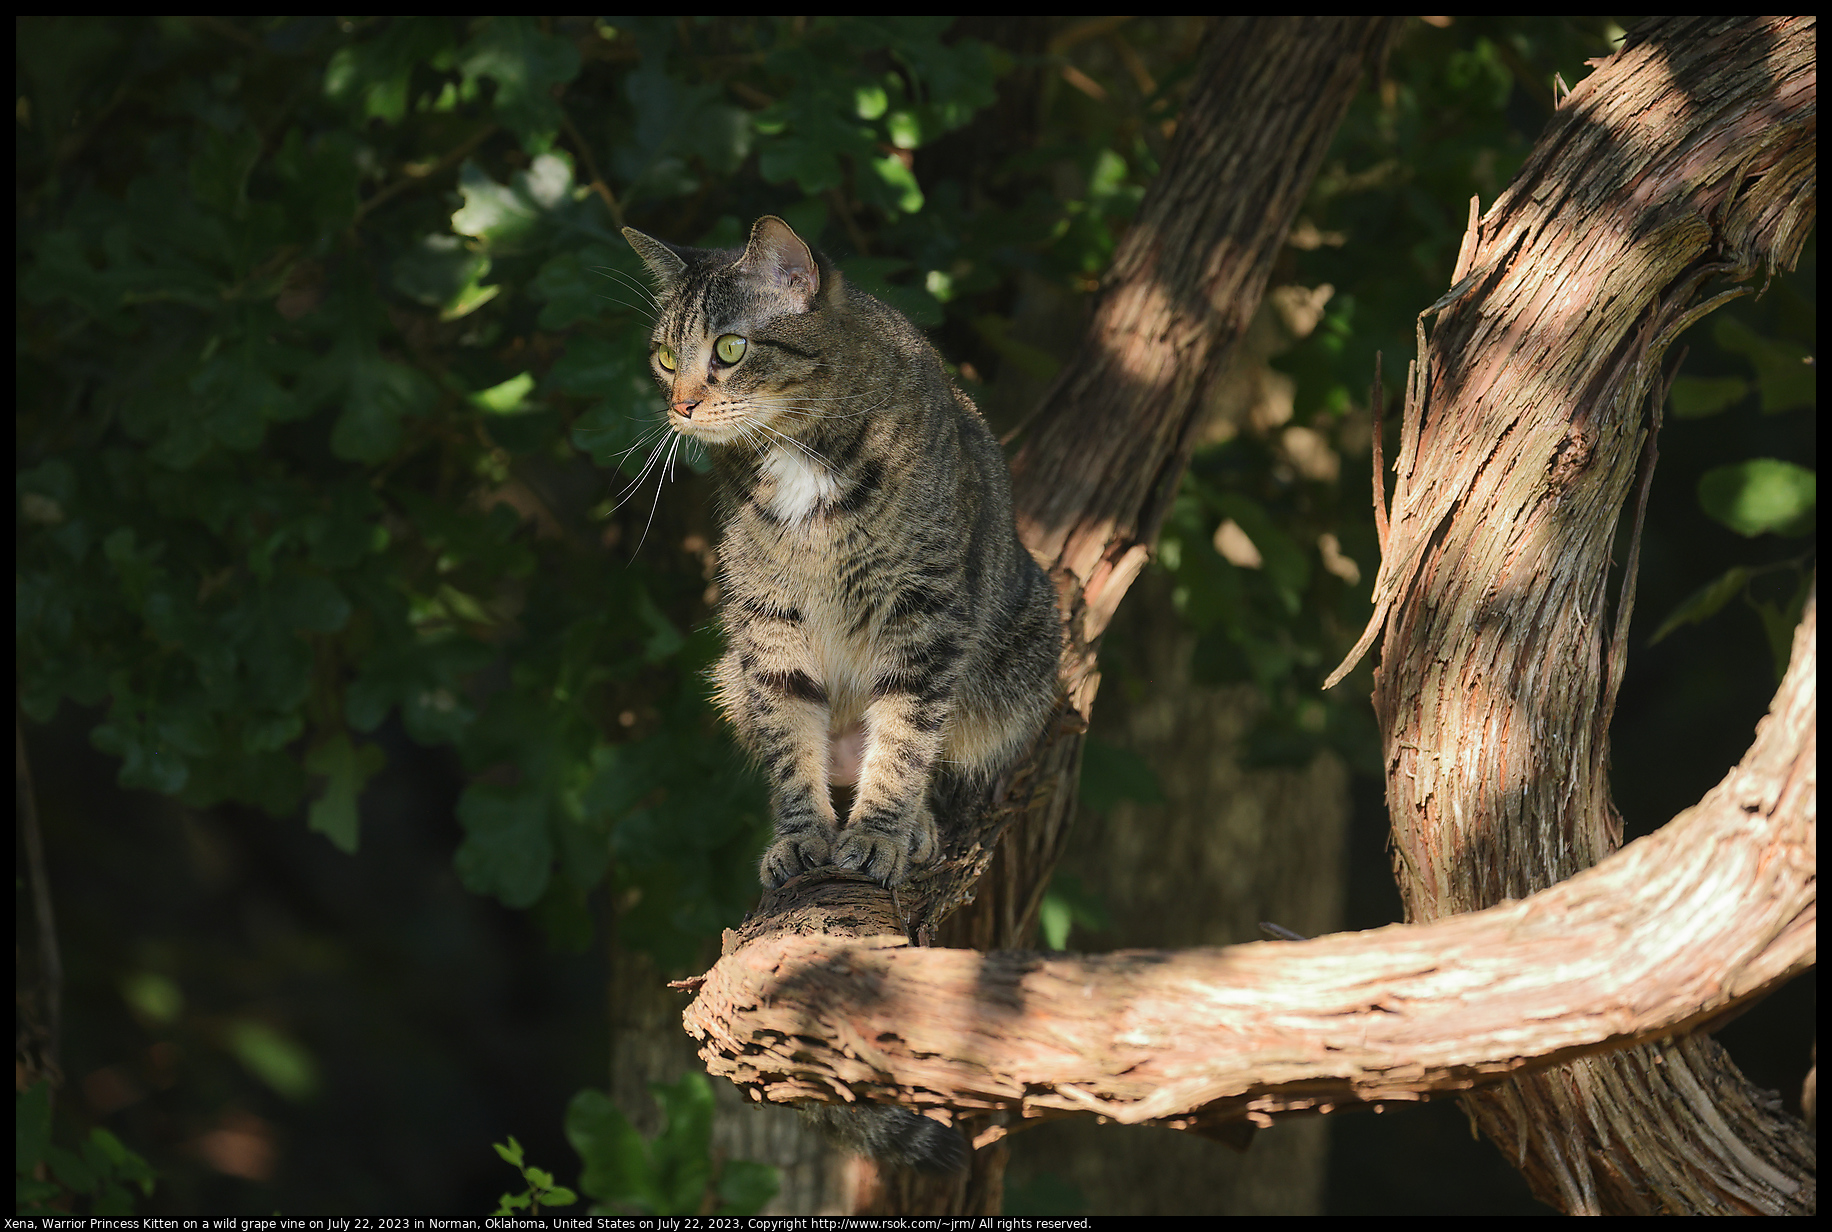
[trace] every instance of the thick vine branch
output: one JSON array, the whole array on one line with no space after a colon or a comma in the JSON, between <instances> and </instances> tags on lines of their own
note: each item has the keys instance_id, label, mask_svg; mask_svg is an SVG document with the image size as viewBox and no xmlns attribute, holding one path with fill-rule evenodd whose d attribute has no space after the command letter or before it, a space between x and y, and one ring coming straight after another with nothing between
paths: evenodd
<instances>
[{"instance_id":1,"label":"thick vine branch","mask_svg":"<svg viewBox=\"0 0 1832 1232\"><path fill-rule=\"evenodd\" d=\"M1796 632L1792 666L1747 756L1700 804L1598 866L1530 898L1439 921L1289 943L1073 957L916 948L899 936L855 938L779 934L736 950L711 970L685 1020L715 1070L765 1100L876 1098L1032 1119L1079 1112L1200 1131L1235 1119L1410 1099L1462 1089L1594 1051L1669 1036L1716 1016L1813 966L1816 922L1816 607Z\"/></svg>"},{"instance_id":2,"label":"thick vine branch","mask_svg":"<svg viewBox=\"0 0 1832 1232\"><path fill-rule=\"evenodd\" d=\"M1566 99L1516 180L1467 234L1451 288L1425 315L1441 314L1409 380L1390 523L1368 631L1337 677L1384 632L1374 700L1385 746L1397 876L1410 921L1431 921L1525 897L1592 867L1619 845L1622 825L1608 794L1608 729L1623 668L1633 577L1607 634L1612 548L1627 497L1649 479L1647 408L1663 399L1662 357L1682 331L1739 290L1714 286L1793 266L1816 212L1816 22L1802 19L1685 18L1646 22ZM1811 1136L1746 1083L1708 1037L1578 1061L1471 1097L1472 1116L1520 1167L1539 1197L1573 1212L1799 1212L1813 1206ZM1688 931L1711 931L1711 920L1755 909L1729 885L1696 903Z\"/></svg>"}]
</instances>

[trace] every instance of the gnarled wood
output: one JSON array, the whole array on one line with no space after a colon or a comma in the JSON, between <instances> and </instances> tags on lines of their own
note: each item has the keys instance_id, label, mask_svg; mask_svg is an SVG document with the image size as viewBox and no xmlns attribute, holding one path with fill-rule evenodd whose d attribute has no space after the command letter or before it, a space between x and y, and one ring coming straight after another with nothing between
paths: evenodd
<instances>
[{"instance_id":1,"label":"gnarled wood","mask_svg":"<svg viewBox=\"0 0 1832 1232\"><path fill-rule=\"evenodd\" d=\"M1399 1099L1505 1079L1477 1114L1545 1198L1575 1210L1809 1210L1815 1202L1810 1142L1697 1038L1588 1055L1686 1031L1813 963L1815 775L1811 608L1776 708L1744 763L1692 811L1593 868L1617 841L1605 780L1608 712L1621 674L1626 610L1608 647L1601 636L1609 543L1638 468L1653 464L1638 418L1667 343L1698 314L1705 281L1791 263L1814 211L1812 19L1650 23L1572 96L1516 183L1468 242L1434 342L1413 382L1375 614L1358 655L1386 629L1378 695L1408 910L1425 924L1303 943L1087 959L927 950L868 936L907 921L921 940L978 886L981 898L942 937L989 950L1023 937L1068 816L1100 631L1139 566L1182 467L1189 413L1239 316L1227 315L1228 296L1258 298L1268 257L1335 121L1320 104L1297 125L1268 99L1265 67L1298 38L1290 30L1247 50L1212 48L1172 158L1121 252L1083 352L1053 393L1064 414L1045 423L1013 467L1027 538L1055 562L1070 621L1068 706L997 808L957 835L946 864L890 906L874 888L828 884L812 904L794 886L734 936L686 1017L711 1068L773 1099L867 1097L1031 1117L1085 1112L1206 1131L1231 1118ZM1349 82L1386 36L1370 25L1310 63L1325 84ZM974 1210L981 1187L933 1199L933 1209ZM1540 1078L1506 1077L1563 1062Z\"/></svg>"},{"instance_id":2,"label":"gnarled wood","mask_svg":"<svg viewBox=\"0 0 1832 1232\"><path fill-rule=\"evenodd\" d=\"M1606 587L1617 524L1632 487L1648 480L1654 457L1643 408L1662 403L1660 361L1673 338L1724 298L1713 284L1793 265L1816 211L1816 78L1814 18L1690 18L1647 22L1568 97L1515 181L1466 237L1452 289L1431 309L1440 319L1412 374L1374 616L1351 662L1385 629L1375 700L1386 752L1397 873L1409 920L1431 921L1529 895L1594 865L1620 843L1620 821L1608 796L1608 727L1623 669L1635 566L1631 551L1613 634L1606 634ZM1707 1038L1586 1060L1470 1098L1474 1118L1520 1167L1539 1197L1573 1212L1797 1212L1812 1206L1812 1143L1803 1126L1777 1114ZM1726 889L1695 903L1697 931L1753 906Z\"/></svg>"},{"instance_id":3,"label":"gnarled wood","mask_svg":"<svg viewBox=\"0 0 1832 1232\"><path fill-rule=\"evenodd\" d=\"M1664 827L1589 870L1527 899L1434 922L1295 942L1070 958L913 947L902 936L846 937L781 932L733 951L709 973L685 1021L718 1072L768 1100L889 1098L959 1111L998 1111L1018 1119L1093 1112L1121 1121L1202 1130L1247 1117L1412 1099L1474 1086L1592 1051L1672 1035L1711 1018L1810 968L1816 953L1816 609L1810 609L1796 636L1792 668L1748 755L1708 796ZM1799 1191L1779 1170L1764 1178L1776 1192Z\"/></svg>"}]
</instances>

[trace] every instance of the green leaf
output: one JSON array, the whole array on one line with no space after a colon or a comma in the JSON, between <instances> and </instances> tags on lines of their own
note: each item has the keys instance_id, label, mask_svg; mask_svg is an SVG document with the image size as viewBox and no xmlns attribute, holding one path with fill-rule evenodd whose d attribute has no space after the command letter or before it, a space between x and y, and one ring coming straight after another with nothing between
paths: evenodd
<instances>
[{"instance_id":1,"label":"green leaf","mask_svg":"<svg viewBox=\"0 0 1832 1232\"><path fill-rule=\"evenodd\" d=\"M519 1169L523 1166L524 1152L522 1147L514 1136L510 1136L506 1144L492 1144L494 1150L504 1161Z\"/></svg>"},{"instance_id":2,"label":"green leaf","mask_svg":"<svg viewBox=\"0 0 1832 1232\"><path fill-rule=\"evenodd\" d=\"M122 981L121 992L124 1000L142 1017L154 1024L169 1025L177 1021L184 1011L185 999L182 990L175 981L164 975L149 971L132 974Z\"/></svg>"},{"instance_id":3,"label":"green leaf","mask_svg":"<svg viewBox=\"0 0 1832 1232\"><path fill-rule=\"evenodd\" d=\"M756 1214L776 1196L780 1189L780 1180L777 1168L756 1161L733 1160L725 1163L721 1170L717 1187L720 1204L716 1213L721 1216L744 1216Z\"/></svg>"},{"instance_id":4,"label":"green leaf","mask_svg":"<svg viewBox=\"0 0 1832 1232\"><path fill-rule=\"evenodd\" d=\"M308 753L305 763L307 771L328 777L323 795L311 805L308 815L308 828L326 835L334 845L347 854L354 854L358 848L359 828L358 797L369 780L386 765L386 754L375 744L353 745L346 733L340 731Z\"/></svg>"},{"instance_id":5,"label":"green leaf","mask_svg":"<svg viewBox=\"0 0 1832 1232\"><path fill-rule=\"evenodd\" d=\"M905 214L916 214L924 205L924 195L912 170L893 154L869 160L868 165L881 186L881 193L875 194Z\"/></svg>"},{"instance_id":6,"label":"green leaf","mask_svg":"<svg viewBox=\"0 0 1832 1232\"><path fill-rule=\"evenodd\" d=\"M447 59L453 49L452 24L449 19L436 17L392 17L379 24L379 34L338 49L331 57L324 77L324 94L335 101L356 105L364 119L374 118L390 123L401 121L411 101L409 95L414 68Z\"/></svg>"},{"instance_id":7,"label":"green leaf","mask_svg":"<svg viewBox=\"0 0 1832 1232\"><path fill-rule=\"evenodd\" d=\"M1110 920L1102 900L1084 885L1080 879L1069 874L1057 873L1052 878L1043 900L1040 921L1047 946L1055 950L1065 950L1072 926L1078 925L1089 930L1103 930L1110 926Z\"/></svg>"},{"instance_id":8,"label":"green leaf","mask_svg":"<svg viewBox=\"0 0 1832 1232\"><path fill-rule=\"evenodd\" d=\"M710 1140L714 1099L708 1078L697 1071L687 1071L673 1084L652 1083L650 1089L665 1113L666 1127L650 1147L662 1206L658 1214L686 1214L698 1209L711 1180Z\"/></svg>"},{"instance_id":9,"label":"green leaf","mask_svg":"<svg viewBox=\"0 0 1832 1232\"><path fill-rule=\"evenodd\" d=\"M467 160L461 169L459 187L465 203L451 218L453 231L482 240L491 253L511 254L532 250L550 241L572 204L573 172L569 160L557 154L547 153L535 158L527 170L516 172L507 186L493 181L472 161Z\"/></svg>"},{"instance_id":10,"label":"green leaf","mask_svg":"<svg viewBox=\"0 0 1832 1232\"><path fill-rule=\"evenodd\" d=\"M532 373L524 372L492 387L471 394L468 401L488 415L514 415L528 408L528 395L532 392L535 382Z\"/></svg>"},{"instance_id":11,"label":"green leaf","mask_svg":"<svg viewBox=\"0 0 1832 1232\"><path fill-rule=\"evenodd\" d=\"M474 782L461 794L456 815L467 834L454 860L463 884L474 893L494 896L511 908L526 909L541 899L551 877L554 852L548 817L548 801L539 790L528 784L510 787Z\"/></svg>"},{"instance_id":12,"label":"green leaf","mask_svg":"<svg viewBox=\"0 0 1832 1232\"><path fill-rule=\"evenodd\" d=\"M21 1177L30 1176L37 1164L43 1160L50 1145L51 1125L51 1106L48 1082L41 1081L16 1092L16 1170Z\"/></svg>"},{"instance_id":13,"label":"green leaf","mask_svg":"<svg viewBox=\"0 0 1832 1232\"><path fill-rule=\"evenodd\" d=\"M612 170L628 186L623 193L626 202L683 195L699 189L701 168L720 176L733 173L750 153L753 129L750 114L723 101L725 92L713 83L688 84L666 70L659 56L644 56L642 64L625 78L624 91L633 109L634 121L627 130L627 139L612 152Z\"/></svg>"},{"instance_id":14,"label":"green leaf","mask_svg":"<svg viewBox=\"0 0 1832 1232\"><path fill-rule=\"evenodd\" d=\"M1765 415L1816 405L1815 372L1808 349L1793 342L1762 337L1734 317L1721 315L1713 326L1715 340L1726 350L1744 355L1755 370Z\"/></svg>"},{"instance_id":15,"label":"green leaf","mask_svg":"<svg viewBox=\"0 0 1832 1232\"><path fill-rule=\"evenodd\" d=\"M1745 538L1772 532L1787 536L1805 534L1813 528L1816 505L1816 472L1775 458L1760 458L1710 469L1699 479L1698 498L1706 514Z\"/></svg>"},{"instance_id":16,"label":"green leaf","mask_svg":"<svg viewBox=\"0 0 1832 1232\"><path fill-rule=\"evenodd\" d=\"M594 242L581 249L566 250L546 260L531 285L535 295L547 301L538 321L542 329L559 330L609 315L620 323L618 339L640 349L646 329L628 321L629 311L646 317L653 312L653 296L648 289L648 277L626 244L620 251Z\"/></svg>"},{"instance_id":17,"label":"green leaf","mask_svg":"<svg viewBox=\"0 0 1832 1232\"><path fill-rule=\"evenodd\" d=\"M1673 415L1678 419L1699 419L1715 415L1737 404L1749 393L1749 382L1737 377L1709 378L1680 377L1672 383L1669 399Z\"/></svg>"},{"instance_id":18,"label":"green leaf","mask_svg":"<svg viewBox=\"0 0 1832 1232\"><path fill-rule=\"evenodd\" d=\"M493 104L498 120L516 136L526 152L541 155L550 148L561 124L561 112L555 91L576 77L582 62L573 41L543 32L536 18L499 16L485 20L477 35L458 55L458 65L466 78L489 77L497 83Z\"/></svg>"},{"instance_id":19,"label":"green leaf","mask_svg":"<svg viewBox=\"0 0 1832 1232\"><path fill-rule=\"evenodd\" d=\"M602 1204L633 1204L648 1213L661 1213L662 1202L650 1172L648 1145L606 1093L588 1088L577 1093L569 1103L565 1121L565 1135L583 1162L579 1188Z\"/></svg>"},{"instance_id":20,"label":"green leaf","mask_svg":"<svg viewBox=\"0 0 1832 1232\"><path fill-rule=\"evenodd\" d=\"M394 261L391 282L398 292L423 305L438 309L442 320L456 320L493 299L503 288L481 285L492 269L491 258L457 235L431 234L422 237Z\"/></svg>"},{"instance_id":21,"label":"green leaf","mask_svg":"<svg viewBox=\"0 0 1832 1232\"><path fill-rule=\"evenodd\" d=\"M1295 614L1301 606L1311 575L1310 556L1280 526L1267 510L1252 498L1237 492L1209 493L1205 492L1216 511L1226 518L1232 518L1248 536L1261 554L1263 570L1290 614Z\"/></svg>"},{"instance_id":22,"label":"green leaf","mask_svg":"<svg viewBox=\"0 0 1832 1232\"><path fill-rule=\"evenodd\" d=\"M1734 597L1744 589L1753 574L1751 570L1741 565L1730 569L1683 600L1667 616L1649 639L1649 645L1656 644L1684 625L1702 622L1718 612Z\"/></svg>"},{"instance_id":23,"label":"green leaf","mask_svg":"<svg viewBox=\"0 0 1832 1232\"><path fill-rule=\"evenodd\" d=\"M192 159L189 169L191 193L199 203L226 215L240 216L247 207L246 188L248 178L260 154L261 138L252 128L244 127L228 133L208 127L202 131L197 152Z\"/></svg>"},{"instance_id":24,"label":"green leaf","mask_svg":"<svg viewBox=\"0 0 1832 1232\"><path fill-rule=\"evenodd\" d=\"M308 141L299 128L290 129L271 163L274 173L286 187L281 199L288 213L290 228L321 246L354 222L359 206L359 148L355 135L346 131L320 132Z\"/></svg>"},{"instance_id":25,"label":"green leaf","mask_svg":"<svg viewBox=\"0 0 1832 1232\"><path fill-rule=\"evenodd\" d=\"M316 1063L307 1050L272 1027L250 1020L238 1020L229 1024L227 1042L231 1052L251 1073L287 1099L295 1101L307 1100L315 1094L319 1085Z\"/></svg>"},{"instance_id":26,"label":"green leaf","mask_svg":"<svg viewBox=\"0 0 1832 1232\"><path fill-rule=\"evenodd\" d=\"M117 702L108 720L91 730L91 743L100 751L120 758L122 763L117 779L121 786L132 789L144 789L166 794L175 794L184 787L190 776L189 762L158 733Z\"/></svg>"},{"instance_id":27,"label":"green leaf","mask_svg":"<svg viewBox=\"0 0 1832 1232\"><path fill-rule=\"evenodd\" d=\"M1770 651L1775 679L1778 684L1784 677L1791 659L1793 638L1808 598L1811 594L1815 583L1813 571L1803 569L1799 584L1788 601L1779 604L1766 601L1751 602L1762 625Z\"/></svg>"}]
</instances>

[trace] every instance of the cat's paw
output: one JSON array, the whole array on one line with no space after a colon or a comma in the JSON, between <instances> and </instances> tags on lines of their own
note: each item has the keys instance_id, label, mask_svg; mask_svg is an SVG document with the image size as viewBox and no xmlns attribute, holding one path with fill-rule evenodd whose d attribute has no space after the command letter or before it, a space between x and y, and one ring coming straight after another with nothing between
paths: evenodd
<instances>
[{"instance_id":1,"label":"cat's paw","mask_svg":"<svg viewBox=\"0 0 1832 1232\"><path fill-rule=\"evenodd\" d=\"M778 837L766 850L760 862L760 880L765 887L773 889L802 872L834 863L833 846L830 834L811 828Z\"/></svg>"},{"instance_id":2,"label":"cat's paw","mask_svg":"<svg viewBox=\"0 0 1832 1232\"><path fill-rule=\"evenodd\" d=\"M895 886L904 882L914 870L927 864L934 858L938 845L937 830L931 813L925 808L898 824L855 824L840 832L833 848L832 862L867 875L886 886Z\"/></svg>"}]
</instances>

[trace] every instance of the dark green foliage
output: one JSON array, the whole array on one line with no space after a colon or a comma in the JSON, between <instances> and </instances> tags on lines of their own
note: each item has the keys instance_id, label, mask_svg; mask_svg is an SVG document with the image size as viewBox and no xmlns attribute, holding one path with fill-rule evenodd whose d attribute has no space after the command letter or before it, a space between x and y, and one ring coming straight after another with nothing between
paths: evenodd
<instances>
[{"instance_id":1,"label":"dark green foliage","mask_svg":"<svg viewBox=\"0 0 1832 1232\"><path fill-rule=\"evenodd\" d=\"M566 1135L584 1163L579 1188L597 1201L591 1211L598 1214L697 1215L739 1216L756 1213L779 1190L775 1169L750 1161L715 1162L710 1150L714 1098L709 1080L703 1074L688 1071L672 1084L654 1083L650 1090L662 1108L666 1124L654 1139L645 1139L603 1092L587 1089L575 1096L566 1115Z\"/></svg>"},{"instance_id":2,"label":"dark green foliage","mask_svg":"<svg viewBox=\"0 0 1832 1232\"><path fill-rule=\"evenodd\" d=\"M527 1188L520 1194L503 1194L493 1215L511 1217L522 1211L538 1216L542 1207L570 1206L577 1201L577 1194L565 1187L556 1185L552 1174L542 1169L525 1164L525 1151L513 1135L503 1144L492 1144L499 1157L516 1169L527 1183Z\"/></svg>"},{"instance_id":3,"label":"dark green foliage","mask_svg":"<svg viewBox=\"0 0 1832 1232\"><path fill-rule=\"evenodd\" d=\"M468 888L539 913L576 944L581 899L612 876L625 892L625 939L679 965L742 908L764 809L703 698L705 600L703 491L657 491L655 395L643 361L644 291L618 225L632 219L679 240L734 240L754 213L776 209L835 250L851 277L929 325L951 318L1016 356L991 305L1017 268L1096 272L1112 248L1104 217L1124 217L1151 168L1147 150L1083 135L1059 154L1088 168L1086 194L1049 202L1005 188L1016 208L963 211L961 196L1023 169L981 168L919 184L914 156L988 107L1011 57L932 18L589 22L409 18L346 20L28 22L20 32L30 82L21 139L18 657L23 708L42 722L65 700L108 707L93 742L120 762L122 786L294 813L347 852L361 849L362 792L385 758L365 736L394 714L417 742L455 747L476 777L459 804L458 871Z\"/></svg>"},{"instance_id":4,"label":"dark green foliage","mask_svg":"<svg viewBox=\"0 0 1832 1232\"><path fill-rule=\"evenodd\" d=\"M147 1162L106 1129L94 1127L79 1149L70 1149L53 1143L49 1087L41 1082L16 1092L16 1214L31 1216L68 1216L79 1213L100 1216L133 1216L137 1200L152 1195L158 1175Z\"/></svg>"}]
</instances>

